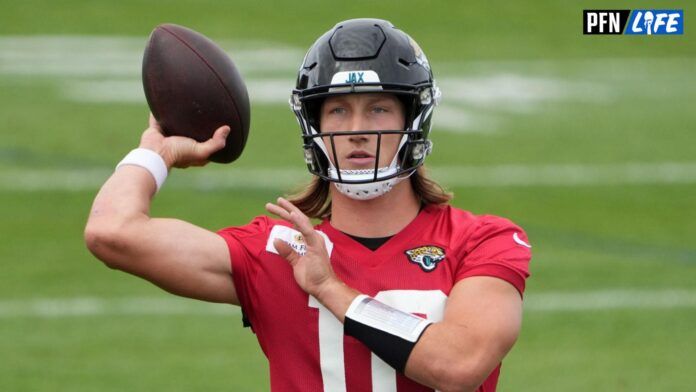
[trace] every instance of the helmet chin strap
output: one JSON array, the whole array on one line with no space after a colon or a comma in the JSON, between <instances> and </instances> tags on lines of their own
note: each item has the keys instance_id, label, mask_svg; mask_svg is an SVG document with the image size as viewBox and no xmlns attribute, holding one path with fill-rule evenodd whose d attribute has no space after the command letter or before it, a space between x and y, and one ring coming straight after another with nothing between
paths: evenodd
<instances>
[{"instance_id":1,"label":"helmet chin strap","mask_svg":"<svg viewBox=\"0 0 696 392\"><path fill-rule=\"evenodd\" d=\"M368 200L376 198L383 195L388 192L395 186L404 179L411 175L406 176L394 177L389 179L357 184L349 183L333 182L336 189L343 194L355 200ZM356 181L365 181L375 178L374 169L340 169L341 180ZM377 178L383 177L387 177L396 173L399 169L397 162L398 154L407 139L407 135L403 135L394 157L389 166L377 169ZM328 172L330 177L337 180L339 179L337 171L333 163L329 160L330 165Z\"/></svg>"},{"instance_id":2,"label":"helmet chin strap","mask_svg":"<svg viewBox=\"0 0 696 392\"><path fill-rule=\"evenodd\" d=\"M334 185L339 192L355 200L368 200L376 198L383 195L389 191L406 177L395 177L389 179L375 182L358 184L352 184L333 182ZM372 173L366 173L361 170L341 170L341 174L342 178L351 179L356 179L371 178L375 175ZM397 167L378 168L378 173L388 175L396 172ZM329 172L332 178L337 178L336 170L330 167ZM373 172L373 169L369 169L368 172Z\"/></svg>"}]
</instances>

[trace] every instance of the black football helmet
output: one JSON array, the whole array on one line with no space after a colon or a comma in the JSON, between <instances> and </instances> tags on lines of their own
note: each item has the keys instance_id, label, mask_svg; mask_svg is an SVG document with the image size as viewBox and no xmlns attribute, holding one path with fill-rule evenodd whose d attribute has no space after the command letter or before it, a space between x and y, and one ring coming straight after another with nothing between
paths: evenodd
<instances>
[{"instance_id":1,"label":"black football helmet","mask_svg":"<svg viewBox=\"0 0 696 392\"><path fill-rule=\"evenodd\" d=\"M440 92L435 84L428 60L418 45L410 36L394 27L390 22L378 19L353 19L340 22L322 36L310 47L299 70L295 88L290 99L290 105L297 118L302 130L304 155L309 171L323 179L339 184L364 184L382 182L391 179L408 177L422 164L432 148L432 142L428 139L433 111L440 98ZM404 103L406 117L405 129L370 131L320 132L319 115L323 99L332 95L381 91L394 94ZM343 170L330 160L327 148L332 148L335 157L334 136L357 134L377 135L378 140L374 170ZM391 167L377 168L382 134L403 134ZM322 138L328 136L332 146L327 147Z\"/></svg>"}]
</instances>

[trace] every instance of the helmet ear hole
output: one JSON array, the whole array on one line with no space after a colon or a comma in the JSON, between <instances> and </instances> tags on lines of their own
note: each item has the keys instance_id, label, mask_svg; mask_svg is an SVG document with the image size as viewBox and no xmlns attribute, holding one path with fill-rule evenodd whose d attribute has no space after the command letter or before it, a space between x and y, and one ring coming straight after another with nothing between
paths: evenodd
<instances>
[{"instance_id":1,"label":"helmet ear hole","mask_svg":"<svg viewBox=\"0 0 696 392\"><path fill-rule=\"evenodd\" d=\"M299 85L306 86L308 82L309 76L305 73L300 73L297 83Z\"/></svg>"}]
</instances>

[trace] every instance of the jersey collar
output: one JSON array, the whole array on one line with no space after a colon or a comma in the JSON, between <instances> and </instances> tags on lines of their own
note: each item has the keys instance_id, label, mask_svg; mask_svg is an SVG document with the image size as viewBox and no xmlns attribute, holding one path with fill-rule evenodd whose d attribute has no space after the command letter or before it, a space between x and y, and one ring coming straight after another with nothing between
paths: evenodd
<instances>
[{"instance_id":1,"label":"jersey collar","mask_svg":"<svg viewBox=\"0 0 696 392\"><path fill-rule=\"evenodd\" d=\"M394 251L402 251L399 249L395 249L423 231L427 225L432 224L433 220L431 218L437 214L444 207L435 205L426 205L413 220L400 231L394 235L375 251L369 249L362 244L341 231L333 227L329 219L326 219L316 227L327 235L335 245L339 245L341 247L346 246L372 255L385 254Z\"/></svg>"}]
</instances>

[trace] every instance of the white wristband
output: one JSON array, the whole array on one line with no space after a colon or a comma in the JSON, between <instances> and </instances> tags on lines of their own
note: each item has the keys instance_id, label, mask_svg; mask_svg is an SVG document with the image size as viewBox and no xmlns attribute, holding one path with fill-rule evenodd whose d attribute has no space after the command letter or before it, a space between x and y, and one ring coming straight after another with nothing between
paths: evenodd
<instances>
[{"instance_id":1,"label":"white wristband","mask_svg":"<svg viewBox=\"0 0 696 392\"><path fill-rule=\"evenodd\" d=\"M151 150L143 148L136 148L130 152L120 161L116 167L117 169L124 165L134 165L139 166L147 170L154 178L157 186L157 190L159 190L163 184L168 174L168 170L164 159L157 153Z\"/></svg>"},{"instance_id":2,"label":"white wristband","mask_svg":"<svg viewBox=\"0 0 696 392\"><path fill-rule=\"evenodd\" d=\"M362 324L388 333L399 337L410 342L415 343L428 325L432 324L432 321L427 320L409 313L404 312L387 305L369 296L363 294L356 297L350 305L345 315L345 317Z\"/></svg>"}]
</instances>

